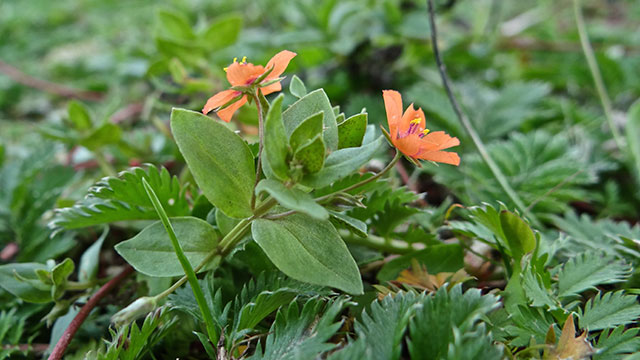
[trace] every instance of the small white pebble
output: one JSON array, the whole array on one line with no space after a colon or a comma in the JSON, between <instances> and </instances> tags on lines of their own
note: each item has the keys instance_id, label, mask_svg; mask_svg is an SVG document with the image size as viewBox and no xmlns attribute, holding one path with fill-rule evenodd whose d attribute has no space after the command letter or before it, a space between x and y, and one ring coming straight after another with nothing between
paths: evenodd
<instances>
[{"instance_id":1,"label":"small white pebble","mask_svg":"<svg viewBox=\"0 0 640 360\"><path fill-rule=\"evenodd\" d=\"M172 198L171 197L168 201L168 203L171 207L172 206L175 204L175 200Z\"/></svg>"}]
</instances>

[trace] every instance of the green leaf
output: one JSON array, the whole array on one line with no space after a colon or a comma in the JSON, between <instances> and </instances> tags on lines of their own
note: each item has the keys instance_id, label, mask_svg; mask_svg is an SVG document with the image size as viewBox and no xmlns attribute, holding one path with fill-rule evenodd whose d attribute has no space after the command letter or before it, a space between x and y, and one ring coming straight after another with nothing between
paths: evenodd
<instances>
[{"instance_id":1,"label":"green leaf","mask_svg":"<svg viewBox=\"0 0 640 360\"><path fill-rule=\"evenodd\" d=\"M287 307L282 308L277 314L275 321L271 327L264 346L259 342L255 354L247 359L252 360L267 359L271 360L286 359L315 359L321 354L336 347L336 345L328 341L340 328L343 321L334 322L335 318L342 310L346 302L344 298L339 298L325 309L323 315L319 316L324 306L324 301L315 298L307 301L300 311L298 302L293 302Z\"/></svg>"},{"instance_id":2,"label":"green leaf","mask_svg":"<svg viewBox=\"0 0 640 360\"><path fill-rule=\"evenodd\" d=\"M104 178L90 188L87 196L72 207L57 209L55 217L48 226L56 230L60 228L73 229L127 220L157 220L157 215L143 188L142 179L146 179L154 190L170 217L189 215L189 205L177 178L170 175L166 168L158 169L150 164L147 170L135 167L119 173L118 177L108 177Z\"/></svg>"},{"instance_id":3,"label":"green leaf","mask_svg":"<svg viewBox=\"0 0 640 360\"><path fill-rule=\"evenodd\" d=\"M625 325L635 323L635 321L640 315L640 306L637 301L638 297L634 295L626 295L623 290L615 292L599 293L587 302L583 310L579 309L579 327L590 331L613 328L619 325Z\"/></svg>"},{"instance_id":4,"label":"green leaf","mask_svg":"<svg viewBox=\"0 0 640 360\"><path fill-rule=\"evenodd\" d=\"M571 297L579 294L586 290L592 289L597 285L617 283L623 281L631 275L632 268L624 262L597 252L586 252L571 258L561 266L557 274L558 278L558 297Z\"/></svg>"},{"instance_id":5,"label":"green leaf","mask_svg":"<svg viewBox=\"0 0 640 360\"><path fill-rule=\"evenodd\" d=\"M165 34L173 38L186 40L195 38L195 36L187 18L181 13L174 10L173 11L165 10L159 10L157 13L159 30L160 30Z\"/></svg>"},{"instance_id":6,"label":"green leaf","mask_svg":"<svg viewBox=\"0 0 640 360\"><path fill-rule=\"evenodd\" d=\"M0 266L0 286L10 293L28 302L39 303L46 303L52 301L50 286L45 285L41 282L36 274L36 270L41 270L48 271L47 266L37 263L14 263Z\"/></svg>"},{"instance_id":7,"label":"green leaf","mask_svg":"<svg viewBox=\"0 0 640 360\"><path fill-rule=\"evenodd\" d=\"M291 134L289 140L291 146L294 151L298 149L302 145L308 143L312 139L318 135L322 133L323 128L323 124L324 112L319 112L315 114L310 116L302 121Z\"/></svg>"},{"instance_id":8,"label":"green leaf","mask_svg":"<svg viewBox=\"0 0 640 360\"><path fill-rule=\"evenodd\" d=\"M464 267L463 256L464 258L462 247L458 244L443 244L426 247L427 248L397 257L386 263L377 274L377 279L381 282L390 281L396 279L401 271L411 267L412 260L414 259L425 265L430 274L436 274L442 272L455 272Z\"/></svg>"},{"instance_id":9,"label":"green leaf","mask_svg":"<svg viewBox=\"0 0 640 360\"><path fill-rule=\"evenodd\" d=\"M625 330L625 326L619 326L612 330L606 330L601 333L595 346L599 350L591 356L593 360L616 360L622 358L618 355L627 354L632 354L640 352L640 328L632 328Z\"/></svg>"},{"instance_id":10,"label":"green leaf","mask_svg":"<svg viewBox=\"0 0 640 360\"><path fill-rule=\"evenodd\" d=\"M331 217L331 221L335 224L336 222L341 225L342 225L358 236L361 237L365 237L368 235L366 223L357 219L336 211L331 211L330 209L329 213Z\"/></svg>"},{"instance_id":11,"label":"green leaf","mask_svg":"<svg viewBox=\"0 0 640 360\"><path fill-rule=\"evenodd\" d=\"M410 339L407 344L412 359L443 359L452 358L448 354L452 348L464 349L467 342L471 342L476 337L482 342L480 347L484 352L480 358L495 359L501 358L502 350L494 345L491 337L480 323L482 317L501 305L498 298L492 295L482 295L480 289L470 289L463 294L461 285L457 285L447 292L446 287L440 288L434 295L426 297L422 307L416 311L416 315L412 319L409 327Z\"/></svg>"},{"instance_id":12,"label":"green leaf","mask_svg":"<svg viewBox=\"0 0 640 360\"><path fill-rule=\"evenodd\" d=\"M329 214L325 208L315 202L315 200L307 193L295 188L288 188L278 181L270 179L263 179L256 187L256 195L258 195L262 192L266 192L273 197L283 206L289 209L298 211L320 220L328 220Z\"/></svg>"},{"instance_id":13,"label":"green leaf","mask_svg":"<svg viewBox=\"0 0 640 360\"><path fill-rule=\"evenodd\" d=\"M361 317L353 326L358 339L351 342L343 348L330 356L329 360L350 359L399 359L403 350L403 338L409 321L425 300L425 293L418 295L412 292L401 292L394 296L387 296L381 300L374 301L368 310L364 310Z\"/></svg>"},{"instance_id":14,"label":"green leaf","mask_svg":"<svg viewBox=\"0 0 640 360\"><path fill-rule=\"evenodd\" d=\"M266 116L265 124L264 147L265 155L268 161L270 168L277 177L282 180L288 179L289 175L289 167L287 163L287 156L289 152L289 146L287 137L285 133L281 110L284 97L282 94L275 99Z\"/></svg>"},{"instance_id":15,"label":"green leaf","mask_svg":"<svg viewBox=\"0 0 640 360\"><path fill-rule=\"evenodd\" d=\"M248 146L243 139L225 126L199 113L182 109L173 109L171 117L171 125L172 131L179 148L187 163L197 183L209 201L230 217L242 218L252 216L251 203L255 175L254 158Z\"/></svg>"},{"instance_id":16,"label":"green leaf","mask_svg":"<svg viewBox=\"0 0 640 360\"><path fill-rule=\"evenodd\" d=\"M133 238L120 243L115 246L116 251L139 272L149 276L161 277L179 276L185 274L176 255L170 239L162 223L158 221L148 226ZM209 224L201 219L190 217L171 218L176 235L187 258L194 268L198 265L216 248L218 241L215 229ZM199 272L212 268L215 263L203 268Z\"/></svg>"},{"instance_id":17,"label":"green leaf","mask_svg":"<svg viewBox=\"0 0 640 360\"><path fill-rule=\"evenodd\" d=\"M68 278L73 272L75 268L75 264L70 258L66 258L64 261L56 265L51 271L52 288L51 291L53 299L58 299L64 292L66 283Z\"/></svg>"},{"instance_id":18,"label":"green leaf","mask_svg":"<svg viewBox=\"0 0 640 360\"><path fill-rule=\"evenodd\" d=\"M369 161L384 143L384 139L381 135L375 141L357 148L350 148L342 149L332 152L326 159L322 170L314 174L307 175L301 182L304 185L315 188L323 187L352 174Z\"/></svg>"},{"instance_id":19,"label":"green leaf","mask_svg":"<svg viewBox=\"0 0 640 360\"><path fill-rule=\"evenodd\" d=\"M228 234L240 221L240 220L228 217L223 212L218 209L215 209L215 217L216 223L220 232L224 235Z\"/></svg>"},{"instance_id":20,"label":"green leaf","mask_svg":"<svg viewBox=\"0 0 640 360\"><path fill-rule=\"evenodd\" d=\"M105 122L100 126L94 129L86 136L80 140L79 144L85 147L90 150L96 150L106 145L115 144L119 142L121 138L122 134L121 128L114 124L109 122Z\"/></svg>"},{"instance_id":21,"label":"green leaf","mask_svg":"<svg viewBox=\"0 0 640 360\"><path fill-rule=\"evenodd\" d=\"M363 290L362 282L358 268L343 241L329 221L322 221L314 219L302 214L295 214L285 218L276 220L257 219L252 223L252 234L255 240L274 264L287 275L298 280L337 288L351 294L361 294Z\"/></svg>"},{"instance_id":22,"label":"green leaf","mask_svg":"<svg viewBox=\"0 0 640 360\"><path fill-rule=\"evenodd\" d=\"M322 135L318 134L315 138L306 144L301 146L294 154L294 161L302 165L306 172L312 174L318 173L323 168L325 157L325 146Z\"/></svg>"},{"instance_id":23,"label":"green leaf","mask_svg":"<svg viewBox=\"0 0 640 360\"><path fill-rule=\"evenodd\" d=\"M552 296L549 290L545 286L540 275L531 268L533 267L529 266L521 272L521 286L531 306L536 307L543 307L547 309L553 310L557 308L559 304Z\"/></svg>"},{"instance_id":24,"label":"green leaf","mask_svg":"<svg viewBox=\"0 0 640 360\"><path fill-rule=\"evenodd\" d=\"M75 129L81 131L91 129L92 125L91 117L87 108L82 104L74 100L68 104L68 113L69 119L73 124Z\"/></svg>"},{"instance_id":25,"label":"green leaf","mask_svg":"<svg viewBox=\"0 0 640 360\"><path fill-rule=\"evenodd\" d=\"M243 21L243 17L237 14L230 14L219 18L208 27L201 36L203 42L211 49L221 49L235 43L242 28Z\"/></svg>"},{"instance_id":26,"label":"green leaf","mask_svg":"<svg viewBox=\"0 0 640 360\"><path fill-rule=\"evenodd\" d=\"M361 114L357 114L350 117L338 125L339 143L338 148L340 149L352 147L357 147L361 146L367 126L368 118L368 113L362 113Z\"/></svg>"},{"instance_id":27,"label":"green leaf","mask_svg":"<svg viewBox=\"0 0 640 360\"><path fill-rule=\"evenodd\" d=\"M512 256L518 265L522 256L534 250L536 243L534 234L530 227L517 215L504 209L500 214L500 223Z\"/></svg>"},{"instance_id":28,"label":"green leaf","mask_svg":"<svg viewBox=\"0 0 640 360\"><path fill-rule=\"evenodd\" d=\"M79 267L78 272L78 280L81 282L87 282L92 281L97 279L98 266L100 261L100 251L103 243L105 239L109 232L109 228L106 226L98 240L93 243L82 255L80 259Z\"/></svg>"},{"instance_id":29,"label":"green leaf","mask_svg":"<svg viewBox=\"0 0 640 360\"><path fill-rule=\"evenodd\" d=\"M298 98L302 98L303 97L307 94L307 90L304 84L300 78L296 75L293 75L290 83L289 90L292 95Z\"/></svg>"},{"instance_id":30,"label":"green leaf","mask_svg":"<svg viewBox=\"0 0 640 360\"><path fill-rule=\"evenodd\" d=\"M323 130L325 146L331 151L338 149L338 133L336 119L329 100L323 89L318 89L308 94L300 99L285 110L282 115L286 131L289 137L297 127L306 119L311 116L320 112L324 113L323 123L324 131Z\"/></svg>"}]
</instances>

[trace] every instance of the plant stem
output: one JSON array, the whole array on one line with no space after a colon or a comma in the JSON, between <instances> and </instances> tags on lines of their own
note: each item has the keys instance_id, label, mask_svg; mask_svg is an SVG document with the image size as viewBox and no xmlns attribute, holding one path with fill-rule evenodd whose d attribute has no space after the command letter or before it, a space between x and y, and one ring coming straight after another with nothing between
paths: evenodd
<instances>
[{"instance_id":1,"label":"plant stem","mask_svg":"<svg viewBox=\"0 0 640 360\"><path fill-rule=\"evenodd\" d=\"M260 180L261 170L261 157L264 145L264 122L262 108L260 101L258 92L260 91L258 87L255 94L253 94L253 99L256 104L258 114L259 126L259 145L258 156L255 181L253 186L254 190ZM253 209L255 208L256 194L253 190L251 200L251 208Z\"/></svg>"},{"instance_id":2,"label":"plant stem","mask_svg":"<svg viewBox=\"0 0 640 360\"><path fill-rule=\"evenodd\" d=\"M134 270L131 266L127 266L123 271L100 288L81 309L71 322L56 344L48 360L57 360L61 359L65 351L75 334L94 307L114 288L122 282L125 278L131 274Z\"/></svg>"},{"instance_id":3,"label":"plant stem","mask_svg":"<svg viewBox=\"0 0 640 360\"><path fill-rule=\"evenodd\" d=\"M99 166L104 173L109 176L116 176L117 174L116 170L115 170L100 151L95 151L93 154Z\"/></svg>"},{"instance_id":4,"label":"plant stem","mask_svg":"<svg viewBox=\"0 0 640 360\"><path fill-rule=\"evenodd\" d=\"M573 0L574 14L581 45L583 52L588 64L600 101L602 105L606 120L614 138L617 147L622 151L624 148L624 143L620 131L616 126L612 114L612 106L598 65L595 57L594 52L589 40L579 2L579 0Z\"/></svg>"},{"instance_id":5,"label":"plant stem","mask_svg":"<svg viewBox=\"0 0 640 360\"><path fill-rule=\"evenodd\" d=\"M316 202L321 202L330 198L334 195L341 192L347 192L367 184L376 180L382 176L390 170L398 162L402 155L399 151L396 150L396 154L390 163L386 167L376 174L362 181L352 185L344 189L316 198Z\"/></svg>"},{"instance_id":6,"label":"plant stem","mask_svg":"<svg viewBox=\"0 0 640 360\"><path fill-rule=\"evenodd\" d=\"M346 242L367 247L373 249L394 254L405 254L417 250L411 244L397 240L389 240L373 235L369 235L365 238L359 237L352 234L346 230L340 231L340 235Z\"/></svg>"},{"instance_id":7,"label":"plant stem","mask_svg":"<svg viewBox=\"0 0 640 360\"><path fill-rule=\"evenodd\" d=\"M442 60L437 42L437 29L435 21L435 13L433 0L427 0L431 32L431 41L435 59L441 78L444 87L455 113L473 142L484 161L487 165L502 188L516 206L519 209L527 216L534 226L541 227L538 219L529 211L520 198L510 185L507 179L490 155L483 142L471 123L468 117L463 113L459 104L453 93L451 85L446 71L446 67Z\"/></svg>"},{"instance_id":8,"label":"plant stem","mask_svg":"<svg viewBox=\"0 0 640 360\"><path fill-rule=\"evenodd\" d=\"M190 284L195 297L204 319L210 340L213 344L217 344L218 340L218 335L212 315L201 288L195 273L180 244L173 228L166 213L161 204L154 191L148 183L143 177L143 184L144 188L168 234L176 254Z\"/></svg>"},{"instance_id":9,"label":"plant stem","mask_svg":"<svg viewBox=\"0 0 640 360\"><path fill-rule=\"evenodd\" d=\"M233 248L242 237L252 221L265 213L274 206L277 202L276 200L271 198L266 201L255 210L255 214L251 217L243 220L236 225L220 242L217 248L210 252L200 264L194 268L194 272L198 272L200 270L216 256L223 256L227 254L229 250ZM185 275L175 283L171 287L154 297L156 301L160 300L166 297L182 285L187 281L187 276Z\"/></svg>"}]
</instances>

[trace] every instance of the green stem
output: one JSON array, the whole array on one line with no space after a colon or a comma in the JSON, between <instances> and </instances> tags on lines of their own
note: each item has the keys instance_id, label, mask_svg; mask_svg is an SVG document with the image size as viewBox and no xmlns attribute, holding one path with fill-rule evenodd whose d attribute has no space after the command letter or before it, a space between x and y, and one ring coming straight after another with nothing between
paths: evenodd
<instances>
[{"instance_id":1,"label":"green stem","mask_svg":"<svg viewBox=\"0 0 640 360\"><path fill-rule=\"evenodd\" d=\"M104 173L109 176L116 176L117 174L116 170L113 167L106 159L103 154L99 151L95 151L93 154L99 166Z\"/></svg>"},{"instance_id":2,"label":"green stem","mask_svg":"<svg viewBox=\"0 0 640 360\"><path fill-rule=\"evenodd\" d=\"M479 153L502 188L507 195L524 215L528 217L532 224L537 227L542 226L537 218L529 211L515 191L510 185L507 179L490 155L483 142L471 123L468 117L463 113L459 104L455 97L446 71L446 67L442 60L437 42L437 30L435 20L435 13L433 0L427 0L431 32L431 41L434 54L443 85L454 110L454 111L468 134L471 138Z\"/></svg>"},{"instance_id":3,"label":"green stem","mask_svg":"<svg viewBox=\"0 0 640 360\"><path fill-rule=\"evenodd\" d=\"M204 319L210 340L213 344L217 344L218 340L218 335L213 318L193 268L186 256L178 240L174 230L165 211L162 206L154 191L148 183L143 177L143 184L144 188L168 234L180 263L184 270Z\"/></svg>"},{"instance_id":4,"label":"green stem","mask_svg":"<svg viewBox=\"0 0 640 360\"><path fill-rule=\"evenodd\" d=\"M346 242L367 247L373 249L388 253L397 254L404 254L412 252L416 250L411 244L397 240L389 240L373 235L369 235L365 238L359 237L352 234L347 230L341 230L340 235Z\"/></svg>"},{"instance_id":5,"label":"green stem","mask_svg":"<svg viewBox=\"0 0 640 360\"><path fill-rule=\"evenodd\" d=\"M264 143L264 121L263 117L262 108L260 101L258 92L260 91L258 87L254 95L252 96L257 108L259 124L259 147L257 160L257 164L256 175L254 185L254 190L257 185L260 179L261 171L261 156L263 151ZM253 210L255 206L256 196L255 191L253 191L251 199L251 207Z\"/></svg>"},{"instance_id":6,"label":"green stem","mask_svg":"<svg viewBox=\"0 0 640 360\"><path fill-rule=\"evenodd\" d=\"M621 152L624 148L624 144L621 133L615 124L612 114L612 108L611 101L608 95L601 73L595 57L594 52L589 40L579 2L579 0L573 0L575 19L582 49L588 64L600 101L602 105L606 120L611 131L617 146Z\"/></svg>"},{"instance_id":7,"label":"green stem","mask_svg":"<svg viewBox=\"0 0 640 360\"><path fill-rule=\"evenodd\" d=\"M321 202L330 198L338 193L351 191L352 190L367 184L376 180L382 176L395 166L395 165L403 155L400 152L396 150L396 154L390 163L386 167L376 174L364 180L350 186L344 189L316 198L316 202Z\"/></svg>"}]
</instances>

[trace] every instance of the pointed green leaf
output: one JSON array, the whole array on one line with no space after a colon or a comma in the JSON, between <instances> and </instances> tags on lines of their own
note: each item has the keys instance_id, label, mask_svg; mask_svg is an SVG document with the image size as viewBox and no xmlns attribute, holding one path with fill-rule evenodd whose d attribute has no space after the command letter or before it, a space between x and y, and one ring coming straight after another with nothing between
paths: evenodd
<instances>
[{"instance_id":1,"label":"pointed green leaf","mask_svg":"<svg viewBox=\"0 0 640 360\"><path fill-rule=\"evenodd\" d=\"M331 106L329 99L323 89L318 89L306 95L285 110L282 115L286 132L290 136L295 129L307 118L319 112L324 112L323 125L324 129L323 134L325 145L331 151L338 149L338 132L337 128L336 117Z\"/></svg>"},{"instance_id":2,"label":"pointed green leaf","mask_svg":"<svg viewBox=\"0 0 640 360\"><path fill-rule=\"evenodd\" d=\"M75 128L80 131L90 129L92 125L91 117L86 107L82 104L76 101L71 101L68 106L68 115Z\"/></svg>"},{"instance_id":3,"label":"pointed green leaf","mask_svg":"<svg viewBox=\"0 0 640 360\"><path fill-rule=\"evenodd\" d=\"M333 226L329 221L319 221L302 214L295 214L282 219L274 220L257 219L252 223L252 233L253 237L274 264L287 275L295 279L309 283L334 287L352 294L363 294L363 286L359 271L355 261L344 243Z\"/></svg>"},{"instance_id":4,"label":"pointed green leaf","mask_svg":"<svg viewBox=\"0 0 640 360\"><path fill-rule=\"evenodd\" d=\"M304 97L307 93L306 87L302 81L297 75L293 75L290 84L289 89L291 94L296 97L300 98Z\"/></svg>"},{"instance_id":5,"label":"pointed green leaf","mask_svg":"<svg viewBox=\"0 0 640 360\"><path fill-rule=\"evenodd\" d=\"M282 206L308 215L319 220L327 220L329 215L326 209L315 202L315 200L308 194L298 189L285 187L283 184L275 180L269 179L264 179L256 186L256 195L262 192L266 192L277 200Z\"/></svg>"},{"instance_id":6,"label":"pointed green leaf","mask_svg":"<svg viewBox=\"0 0 640 360\"><path fill-rule=\"evenodd\" d=\"M361 146L367 127L368 117L368 113L362 113L350 117L338 125L339 141L339 149Z\"/></svg>"},{"instance_id":7,"label":"pointed green leaf","mask_svg":"<svg viewBox=\"0 0 640 360\"><path fill-rule=\"evenodd\" d=\"M637 100L631 107L628 112L626 130L627 144L629 153L635 164L635 174L637 183L640 184L640 100Z\"/></svg>"},{"instance_id":8,"label":"pointed green leaf","mask_svg":"<svg viewBox=\"0 0 640 360\"><path fill-rule=\"evenodd\" d=\"M379 138L372 142L357 148L348 148L335 151L329 154L321 171L308 175L300 182L304 185L315 188L323 187L328 185L351 174L356 171L370 160L384 143L384 139L381 135Z\"/></svg>"},{"instance_id":9,"label":"pointed green leaf","mask_svg":"<svg viewBox=\"0 0 640 360\"><path fill-rule=\"evenodd\" d=\"M319 134L312 140L298 149L294 155L294 161L299 164L303 165L304 169L311 174L316 173L322 169L325 158L325 147L322 136Z\"/></svg>"},{"instance_id":10,"label":"pointed green leaf","mask_svg":"<svg viewBox=\"0 0 640 360\"><path fill-rule=\"evenodd\" d=\"M284 180L288 179L289 168L286 159L289 151L288 140L284 128L281 110L284 96L282 94L275 99L266 116L265 124L264 147L265 155L268 159L270 168L279 179Z\"/></svg>"},{"instance_id":11,"label":"pointed green leaf","mask_svg":"<svg viewBox=\"0 0 640 360\"><path fill-rule=\"evenodd\" d=\"M242 16L234 13L216 19L204 32L201 37L204 43L211 49L220 49L226 47L235 43L242 28L243 20Z\"/></svg>"},{"instance_id":12,"label":"pointed green leaf","mask_svg":"<svg viewBox=\"0 0 640 360\"><path fill-rule=\"evenodd\" d=\"M10 293L28 302L39 303L46 303L52 301L50 287L40 282L36 274L36 270L49 270L45 265L37 263L14 263L0 266L0 286Z\"/></svg>"},{"instance_id":13,"label":"pointed green leaf","mask_svg":"<svg viewBox=\"0 0 640 360\"><path fill-rule=\"evenodd\" d=\"M173 109L171 117L171 125L172 131L179 148L187 163L197 183L209 201L230 217L242 218L251 216L252 212L250 203L252 194L255 175L254 158L248 146L242 138L222 124L199 113L182 109Z\"/></svg>"},{"instance_id":14,"label":"pointed green leaf","mask_svg":"<svg viewBox=\"0 0 640 360\"><path fill-rule=\"evenodd\" d=\"M294 151L298 149L302 145L308 142L319 134L321 134L323 129L323 124L324 112L319 112L302 121L292 133L289 139L289 143Z\"/></svg>"},{"instance_id":15,"label":"pointed green leaf","mask_svg":"<svg viewBox=\"0 0 640 360\"><path fill-rule=\"evenodd\" d=\"M179 276L185 274L177 257L170 239L162 223L158 221L148 226L133 238L122 242L115 246L116 251L139 272L150 276L161 277ZM200 219L192 217L178 217L170 220L180 244L187 258L193 267L197 266L217 247L218 239L215 230L210 224ZM205 270L209 267L202 268L200 272Z\"/></svg>"},{"instance_id":16,"label":"pointed green leaf","mask_svg":"<svg viewBox=\"0 0 640 360\"><path fill-rule=\"evenodd\" d=\"M523 255L528 253L534 250L536 245L535 237L533 232L526 222L514 213L505 210L500 213L500 220L501 226L512 255L518 265Z\"/></svg>"}]
</instances>

